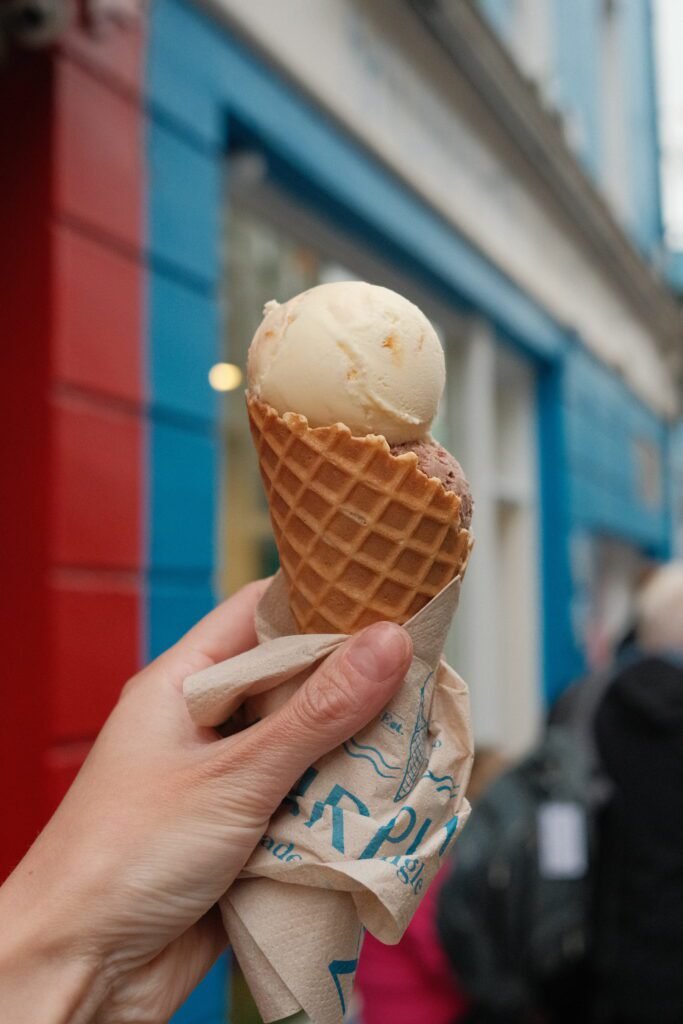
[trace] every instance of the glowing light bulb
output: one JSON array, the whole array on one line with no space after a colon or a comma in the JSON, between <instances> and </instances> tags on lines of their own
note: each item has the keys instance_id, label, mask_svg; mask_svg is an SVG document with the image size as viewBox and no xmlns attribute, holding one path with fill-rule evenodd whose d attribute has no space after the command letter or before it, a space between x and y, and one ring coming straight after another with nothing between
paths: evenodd
<instances>
[{"instance_id":1,"label":"glowing light bulb","mask_svg":"<svg viewBox=\"0 0 683 1024\"><path fill-rule=\"evenodd\" d=\"M219 362L212 366L209 372L208 377L210 385L214 390L221 392L228 392L234 390L239 387L243 379L243 373L240 367L235 364L223 362Z\"/></svg>"}]
</instances>

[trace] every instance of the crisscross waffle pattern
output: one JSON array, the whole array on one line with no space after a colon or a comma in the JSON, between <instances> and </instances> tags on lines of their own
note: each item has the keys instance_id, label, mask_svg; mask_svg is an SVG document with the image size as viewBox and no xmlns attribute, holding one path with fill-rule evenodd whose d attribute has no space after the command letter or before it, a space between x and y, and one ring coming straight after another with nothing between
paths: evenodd
<instances>
[{"instance_id":1,"label":"crisscross waffle pattern","mask_svg":"<svg viewBox=\"0 0 683 1024\"><path fill-rule=\"evenodd\" d=\"M460 498L418 469L415 453L392 455L383 436L354 437L344 425L310 428L305 417L287 412L282 418L267 404L248 394L247 405L281 564L288 585L291 609L301 633L328 632L353 633L374 622L386 619L403 624L455 577L464 572L472 543L471 532L461 527Z\"/></svg>"}]
</instances>

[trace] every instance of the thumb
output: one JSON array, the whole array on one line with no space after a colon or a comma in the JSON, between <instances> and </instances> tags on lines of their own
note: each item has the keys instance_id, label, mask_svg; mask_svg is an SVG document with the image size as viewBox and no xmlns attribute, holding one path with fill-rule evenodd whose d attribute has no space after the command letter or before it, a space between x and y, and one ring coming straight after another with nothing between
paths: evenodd
<instances>
[{"instance_id":1,"label":"thumb","mask_svg":"<svg viewBox=\"0 0 683 1024\"><path fill-rule=\"evenodd\" d=\"M252 792L259 790L259 800L275 808L308 767L325 754L341 744L374 718L396 693L409 668L412 657L412 645L409 635L399 626L385 622L372 625L348 640L322 663L282 707L251 728L222 742L239 746L239 762L249 774Z\"/></svg>"}]
</instances>

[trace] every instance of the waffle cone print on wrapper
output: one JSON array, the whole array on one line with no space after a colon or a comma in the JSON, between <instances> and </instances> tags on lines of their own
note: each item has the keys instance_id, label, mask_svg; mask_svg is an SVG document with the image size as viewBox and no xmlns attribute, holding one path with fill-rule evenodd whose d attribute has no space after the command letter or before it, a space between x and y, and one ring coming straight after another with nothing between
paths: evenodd
<instances>
[{"instance_id":1,"label":"waffle cone print on wrapper","mask_svg":"<svg viewBox=\"0 0 683 1024\"><path fill-rule=\"evenodd\" d=\"M244 704L247 721L255 721L279 707L311 671L351 633L383 618L403 623L413 639L413 663L399 691L378 718L310 768L274 816L241 875L220 902L231 944L266 1023L304 1010L315 1024L340 1024L349 1001L364 928L384 942L397 943L470 812L464 796L473 755L466 684L440 659L472 542L470 533L460 527L459 498L420 472L412 454L393 456L382 437L354 438L345 427L310 428L303 416L280 417L269 407L250 398L249 411L283 566L259 604L256 622L259 647L186 679L184 695L196 723L216 727Z\"/></svg>"}]
</instances>

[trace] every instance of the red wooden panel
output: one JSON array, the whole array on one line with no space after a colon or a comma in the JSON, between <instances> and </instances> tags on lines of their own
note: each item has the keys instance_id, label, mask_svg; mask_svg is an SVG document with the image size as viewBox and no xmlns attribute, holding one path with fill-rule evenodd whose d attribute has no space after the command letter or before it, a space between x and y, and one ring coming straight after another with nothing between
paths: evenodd
<instances>
[{"instance_id":1,"label":"red wooden panel","mask_svg":"<svg viewBox=\"0 0 683 1024\"><path fill-rule=\"evenodd\" d=\"M100 579L93 573L93 580L66 581L54 587L52 594L53 619L49 726L51 740L73 740L96 735L118 697L122 686L139 668L140 634L140 599L134 584L112 583L104 576Z\"/></svg>"},{"instance_id":2,"label":"red wooden panel","mask_svg":"<svg viewBox=\"0 0 683 1024\"><path fill-rule=\"evenodd\" d=\"M47 545L48 419L46 402L49 330L49 180L51 128L51 64L44 53L16 52L0 68L0 122L2 134L2 181L0 207L3 241L0 247L0 308L2 312L2 373L0 377L0 400L2 411L2 461L0 516L2 583L0 590L0 643L7 669L2 682L2 709L0 713L0 883L22 856L36 834L41 794L45 695L48 679L45 578Z\"/></svg>"},{"instance_id":3,"label":"red wooden panel","mask_svg":"<svg viewBox=\"0 0 683 1024\"><path fill-rule=\"evenodd\" d=\"M54 334L53 373L62 381L138 401L142 395L142 269L134 261L98 241L94 241L65 226L54 229Z\"/></svg>"},{"instance_id":4,"label":"red wooden panel","mask_svg":"<svg viewBox=\"0 0 683 1024\"><path fill-rule=\"evenodd\" d=\"M92 23L86 14L77 25L72 27L61 41L63 50L89 66L98 73L109 78L121 87L139 92L141 86L144 37L142 17L132 18L124 24L117 24L111 20Z\"/></svg>"},{"instance_id":5,"label":"red wooden panel","mask_svg":"<svg viewBox=\"0 0 683 1024\"><path fill-rule=\"evenodd\" d=\"M53 404L54 442L52 472L54 502L52 520L52 561L62 565L128 568L138 568L141 563L141 459L142 427L140 418L134 414L84 403L75 398L62 397Z\"/></svg>"},{"instance_id":6,"label":"red wooden panel","mask_svg":"<svg viewBox=\"0 0 683 1024\"><path fill-rule=\"evenodd\" d=\"M120 94L66 58L55 61L55 137L54 200L57 213L73 215L139 250L141 234L142 158L142 113L138 105Z\"/></svg>"},{"instance_id":7,"label":"red wooden panel","mask_svg":"<svg viewBox=\"0 0 683 1024\"><path fill-rule=\"evenodd\" d=\"M50 749L45 752L43 763L45 782L43 812L40 827L44 825L62 800L86 757L93 741L87 741Z\"/></svg>"}]
</instances>

